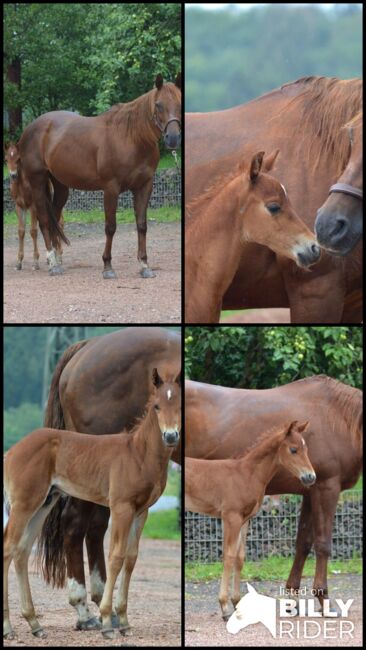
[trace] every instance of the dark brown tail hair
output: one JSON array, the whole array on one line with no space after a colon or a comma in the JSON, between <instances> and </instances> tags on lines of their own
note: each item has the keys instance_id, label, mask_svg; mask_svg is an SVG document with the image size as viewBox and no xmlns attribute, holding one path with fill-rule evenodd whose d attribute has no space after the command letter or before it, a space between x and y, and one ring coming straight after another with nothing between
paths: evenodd
<instances>
[{"instance_id":1,"label":"dark brown tail hair","mask_svg":"<svg viewBox=\"0 0 366 650\"><path fill-rule=\"evenodd\" d=\"M70 241L69 240L64 233L64 232L56 218L52 202L52 185L50 179L47 184L46 193L46 201L47 209L49 217L49 226L51 238L55 237L57 239L61 238L65 244L70 245Z\"/></svg>"},{"instance_id":2,"label":"dark brown tail hair","mask_svg":"<svg viewBox=\"0 0 366 650\"><path fill-rule=\"evenodd\" d=\"M65 498L60 498L50 512L44 523L38 540L36 552L36 561L38 570L40 570L46 582L57 588L64 587L66 576L66 559L64 547L64 541L63 530L61 524L61 516L69 497ZM64 352L57 365L52 378L44 421L44 426L59 429L65 429L64 416L59 394L59 383L62 372L67 364L74 355L88 343L88 340L83 340L71 346Z\"/></svg>"}]
</instances>

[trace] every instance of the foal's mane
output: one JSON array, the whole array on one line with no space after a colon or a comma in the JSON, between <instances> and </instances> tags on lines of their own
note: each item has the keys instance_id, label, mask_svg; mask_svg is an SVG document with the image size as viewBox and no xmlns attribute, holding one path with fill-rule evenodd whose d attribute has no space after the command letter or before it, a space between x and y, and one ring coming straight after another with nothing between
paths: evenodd
<instances>
[{"instance_id":1,"label":"foal's mane","mask_svg":"<svg viewBox=\"0 0 366 650\"><path fill-rule=\"evenodd\" d=\"M205 189L201 195L193 199L186 207L186 217L192 221L196 213L201 212L206 208L209 201L210 201L222 191L224 190L229 183L243 173L240 170L240 164L238 164L233 171L228 172L217 177L213 183ZM187 225L188 226L190 222L188 220Z\"/></svg>"},{"instance_id":2,"label":"foal's mane","mask_svg":"<svg viewBox=\"0 0 366 650\"><path fill-rule=\"evenodd\" d=\"M300 93L291 98L289 102L283 110L288 111L288 109L301 110L301 115L299 122L302 128L298 130L302 135L302 151L315 168L321 157L330 157L335 161L339 174L343 171L347 164L350 152L350 143L348 134L342 127L350 123L362 109L362 79L341 80L336 78L331 78L310 76L301 78L281 86L281 90L285 95L287 89L293 90L297 85Z\"/></svg>"},{"instance_id":3,"label":"foal's mane","mask_svg":"<svg viewBox=\"0 0 366 650\"><path fill-rule=\"evenodd\" d=\"M240 452L230 457L236 459L245 459L248 455L254 451L259 451L260 447L263 447L263 455L267 453L268 449L272 447L272 445L276 445L279 439L284 440L290 421L289 423L280 427L276 426L270 428L266 430L246 449L244 453Z\"/></svg>"}]
</instances>

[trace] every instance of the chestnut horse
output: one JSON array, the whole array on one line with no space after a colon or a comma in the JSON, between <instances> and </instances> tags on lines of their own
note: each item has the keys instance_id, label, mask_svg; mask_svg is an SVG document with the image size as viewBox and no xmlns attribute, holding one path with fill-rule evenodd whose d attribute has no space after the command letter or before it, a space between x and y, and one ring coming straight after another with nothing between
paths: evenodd
<instances>
[{"instance_id":1,"label":"chestnut horse","mask_svg":"<svg viewBox=\"0 0 366 650\"><path fill-rule=\"evenodd\" d=\"M124 429L131 430L137 419L143 416L151 391L151 371L157 366L163 381L172 381L181 370L181 334L173 330L154 327L129 327L113 333L74 344L65 351L54 372L50 389L44 425L49 427L99 435L116 433ZM76 608L78 629L96 629L100 624L88 609L83 556L83 543L85 539L89 565L91 598L98 606L102 598L106 575L103 545L104 536L108 526L109 512L107 508L74 498L58 503L47 518L43 527L37 551L39 562L43 564L44 579L54 586L64 586L67 571L70 604ZM146 510L140 517L141 527L136 532L138 540L147 514ZM175 461L180 461L180 445L172 456Z\"/></svg>"},{"instance_id":2,"label":"chestnut horse","mask_svg":"<svg viewBox=\"0 0 366 650\"><path fill-rule=\"evenodd\" d=\"M281 469L268 484L265 494L302 494L303 498L297 538L295 559L286 586L295 591L299 589L304 564L313 544L316 557L314 588L321 605L328 596L327 577L327 565L331 550L333 520L340 492L355 485L360 474L362 463L362 391L325 376L319 375L274 388L262 390L229 388L188 381L185 388L185 455L193 458L224 459L243 454L262 432L273 426L281 426L285 420L309 420L309 427L304 436L309 452L309 457L317 476L316 484L309 493L298 481Z\"/></svg>"},{"instance_id":3,"label":"chestnut horse","mask_svg":"<svg viewBox=\"0 0 366 650\"><path fill-rule=\"evenodd\" d=\"M363 123L362 111L345 125L349 133L351 152L347 167L337 183L330 188L330 195L318 212L315 223L315 230L319 243L331 253L344 255L351 251L362 235L363 223L363 169L362 165Z\"/></svg>"},{"instance_id":4,"label":"chestnut horse","mask_svg":"<svg viewBox=\"0 0 366 650\"><path fill-rule=\"evenodd\" d=\"M157 75L155 82L155 88L131 102L114 106L106 112L96 117L84 117L68 111L55 111L44 114L27 126L19 142L19 148L22 168L31 186L34 204L50 262L50 274L59 274L62 270L55 258L54 246L58 233L52 233L53 214L57 221L68 197L69 187L85 190L104 190L105 227L106 241L103 256L104 265L103 278L116 278L111 262L112 241L116 228L116 212L119 193L132 190L138 235L138 259L141 265L141 277L155 277L147 263L146 244L146 212L153 186L153 177L159 161L158 139L163 136L165 146L171 151L180 145L181 99L180 74L174 83L164 83L162 75ZM48 200L45 189L50 177L54 188L52 206Z\"/></svg>"},{"instance_id":5,"label":"chestnut horse","mask_svg":"<svg viewBox=\"0 0 366 650\"><path fill-rule=\"evenodd\" d=\"M188 323L208 323L219 322L223 297L234 277L239 264L244 242L251 241L267 246L272 250L293 260L301 267L306 267L318 261L320 254L320 249L315 240L314 236L294 212L284 187L266 172L271 170L280 150L276 150L264 160L264 152L245 156L233 174L216 181L212 187L187 207L188 218L185 241L185 294L186 298L185 319Z\"/></svg>"},{"instance_id":6,"label":"chestnut horse","mask_svg":"<svg viewBox=\"0 0 366 650\"><path fill-rule=\"evenodd\" d=\"M10 181L10 192L16 206L16 212L18 220L18 235L19 239L18 258L16 266L16 270L21 270L24 257L24 245L26 214L26 210L30 208L31 218L31 223L30 232L33 242L33 270L39 270L39 253L37 243L37 215L32 200L31 188L25 179L21 169L18 145L14 143L9 143L5 148L5 158L9 173ZM59 264L62 264L62 247L59 240L56 250L56 257ZM64 221L63 214L61 211L60 220L60 224L62 231L64 226ZM51 189L49 181L49 189Z\"/></svg>"},{"instance_id":7,"label":"chestnut horse","mask_svg":"<svg viewBox=\"0 0 366 650\"><path fill-rule=\"evenodd\" d=\"M294 209L312 231L317 211L326 200L331 187L349 169L349 181L352 177L350 154L357 156L357 166L361 161L360 129L353 129L353 143L351 148L350 130L343 127L357 115L362 107L362 81L358 79L344 80L320 77L307 77L285 85L246 104L227 110L208 113L185 114L186 201L190 201L200 195L206 187L220 175L231 170L240 160L243 146L252 146L266 150L279 147L281 155L273 175L286 186ZM362 265L360 244L344 259L325 253L310 273L297 267L292 261L256 244L248 243L243 248L240 265L233 281L224 296L223 309L290 307L292 323L362 322ZM343 222L338 224L337 253L347 253L358 240L361 229L359 225L351 223L354 217L359 223L360 209L355 207L355 197L345 193L339 215ZM209 165L204 174L202 165ZM355 182L358 190L358 180L355 176Z\"/></svg>"},{"instance_id":8,"label":"chestnut horse","mask_svg":"<svg viewBox=\"0 0 366 650\"><path fill-rule=\"evenodd\" d=\"M28 575L28 560L33 544L49 511L55 504L61 494L71 495L110 508L112 522L107 581L100 606L103 636L113 639L112 616L112 596L117 577L124 567L116 605L120 630L123 634L129 627L127 615L128 588L138 549L136 530L144 525L146 510L156 502L166 486L168 464L173 449L178 443L181 424L181 402L180 375L171 382L164 382L159 375L159 370L154 368L151 377L153 388L146 416L130 434L126 432L101 437L47 428L35 430L12 447L5 457L4 472L6 497L11 509L4 535L4 581L5 586L4 637L12 640L14 636L9 617L8 590L8 573L10 564L13 559L20 588L22 612L35 636L44 637L45 633L35 615Z\"/></svg>"},{"instance_id":9,"label":"chestnut horse","mask_svg":"<svg viewBox=\"0 0 366 650\"><path fill-rule=\"evenodd\" d=\"M315 483L316 475L308 457L306 444L301 434L308 427L308 421L300 425L295 421L269 434L263 435L255 445L243 456L237 459L209 460L185 458L185 506L187 510L221 518L223 523L224 537L223 559L224 567L221 583L219 598L223 619L227 621L230 615L228 599L230 578L234 568L234 576L232 602L235 608L240 599L240 574L245 556L241 552L241 530L243 525L258 512L262 504L267 485L281 467L300 480L303 486L309 487Z\"/></svg>"}]
</instances>

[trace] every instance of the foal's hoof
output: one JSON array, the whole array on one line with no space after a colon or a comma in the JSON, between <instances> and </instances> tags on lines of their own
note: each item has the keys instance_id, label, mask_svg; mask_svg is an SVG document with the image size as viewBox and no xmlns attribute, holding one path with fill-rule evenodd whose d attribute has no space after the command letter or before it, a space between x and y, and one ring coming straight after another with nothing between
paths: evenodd
<instances>
[{"instance_id":1,"label":"foal's hoof","mask_svg":"<svg viewBox=\"0 0 366 650\"><path fill-rule=\"evenodd\" d=\"M7 640L14 640L15 638L15 633L12 629L10 632L4 633L3 638Z\"/></svg>"},{"instance_id":2,"label":"foal's hoof","mask_svg":"<svg viewBox=\"0 0 366 650\"><path fill-rule=\"evenodd\" d=\"M119 631L122 636L130 636L131 634L131 626L128 624L124 624L126 625L122 625L119 627Z\"/></svg>"},{"instance_id":3,"label":"foal's hoof","mask_svg":"<svg viewBox=\"0 0 366 650\"><path fill-rule=\"evenodd\" d=\"M106 279L116 279L117 277L117 276L113 269L103 270L103 278Z\"/></svg>"},{"instance_id":4,"label":"foal's hoof","mask_svg":"<svg viewBox=\"0 0 366 650\"><path fill-rule=\"evenodd\" d=\"M231 615L230 614L226 614L224 615L223 613L222 617L225 622L227 622L229 619Z\"/></svg>"},{"instance_id":5,"label":"foal's hoof","mask_svg":"<svg viewBox=\"0 0 366 650\"><path fill-rule=\"evenodd\" d=\"M100 621L95 617L92 617L86 621L80 621L78 620L76 624L76 630L88 631L91 630L97 630L101 629L102 625Z\"/></svg>"},{"instance_id":6,"label":"foal's hoof","mask_svg":"<svg viewBox=\"0 0 366 650\"><path fill-rule=\"evenodd\" d=\"M142 278L152 278L156 277L156 274L149 268L143 268L140 273Z\"/></svg>"},{"instance_id":7,"label":"foal's hoof","mask_svg":"<svg viewBox=\"0 0 366 650\"><path fill-rule=\"evenodd\" d=\"M47 637L47 633L41 628L38 629L32 632L33 636L37 637L38 638L45 638Z\"/></svg>"},{"instance_id":8,"label":"foal's hoof","mask_svg":"<svg viewBox=\"0 0 366 650\"><path fill-rule=\"evenodd\" d=\"M15 270L22 270L22 262L17 262L15 268Z\"/></svg>"},{"instance_id":9,"label":"foal's hoof","mask_svg":"<svg viewBox=\"0 0 366 650\"><path fill-rule=\"evenodd\" d=\"M112 628L103 628L102 630L102 634L104 638L112 640L113 638L114 640L114 629Z\"/></svg>"},{"instance_id":10,"label":"foal's hoof","mask_svg":"<svg viewBox=\"0 0 366 650\"><path fill-rule=\"evenodd\" d=\"M51 276L55 276L60 275L64 273L63 268L59 265L55 265L49 269L49 275Z\"/></svg>"},{"instance_id":11,"label":"foal's hoof","mask_svg":"<svg viewBox=\"0 0 366 650\"><path fill-rule=\"evenodd\" d=\"M33 262L32 269L33 270L40 270L39 262L35 262L34 264Z\"/></svg>"}]
</instances>

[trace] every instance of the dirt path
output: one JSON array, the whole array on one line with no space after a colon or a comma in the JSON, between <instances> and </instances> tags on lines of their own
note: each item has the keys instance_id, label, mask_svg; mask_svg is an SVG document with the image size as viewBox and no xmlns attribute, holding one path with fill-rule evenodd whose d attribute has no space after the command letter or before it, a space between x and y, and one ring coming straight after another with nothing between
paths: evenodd
<instances>
[{"instance_id":1,"label":"dirt path","mask_svg":"<svg viewBox=\"0 0 366 650\"><path fill-rule=\"evenodd\" d=\"M147 240L148 259L157 276L152 279L142 279L139 274L139 265L137 261L137 237L135 224L119 224L113 243L113 264L118 280L103 280L102 275L102 255L105 241L103 224L67 224L66 232L71 242L71 247L64 246L64 275L55 277L49 277L43 240L39 235L40 271L32 271L32 244L27 227L23 271L15 271L18 247L17 227L6 226L4 236L4 323L160 323L178 323L181 319L181 244L179 223L159 223L149 222Z\"/></svg>"},{"instance_id":2,"label":"dirt path","mask_svg":"<svg viewBox=\"0 0 366 650\"><path fill-rule=\"evenodd\" d=\"M279 647L290 646L315 646L319 647L332 646L351 646L362 647L362 577L357 575L343 575L341 576L328 576L329 592L333 598L341 598L344 602L351 598L355 600L346 619L354 622L354 639L347 637L340 639L338 631L340 619L320 618L308 618L307 621L320 622L322 627L325 620L334 628L328 634L337 638L324 638L323 633L315 638L304 638L303 629L304 619L299 617L290 620L295 623L294 629L297 633L297 621L300 627L299 637L290 638L274 638L265 626L260 623L251 625L234 635L228 633L221 617L218 600L219 586L219 581L215 580L204 583L198 583L187 582L185 586L185 646L247 646L262 647L275 646ZM281 587L284 583L277 581L250 581L251 585L262 594L274 597L279 597ZM317 623L309 623L308 636L317 634ZM304 579L301 585L311 589L312 579ZM247 593L243 582L242 587L242 594ZM277 618L277 637L279 626Z\"/></svg>"},{"instance_id":3,"label":"dirt path","mask_svg":"<svg viewBox=\"0 0 366 650\"><path fill-rule=\"evenodd\" d=\"M181 643L181 555L179 542L141 539L139 554L130 585L129 608L129 620L132 627L130 635L122 637L116 629L114 641L104 640L99 631L82 632L74 630L76 619L74 609L68 604L67 589L56 590L45 584L32 568L30 572L30 581L36 612L48 635L46 639L38 639L32 636L27 624L20 614L19 594L13 563L10 572L10 608L11 620L18 639L3 642L5 646L46 646L50 647L69 646L168 646L180 647ZM89 602L90 608L96 615L98 610L95 604ZM84 571L88 574L86 562Z\"/></svg>"}]
</instances>

